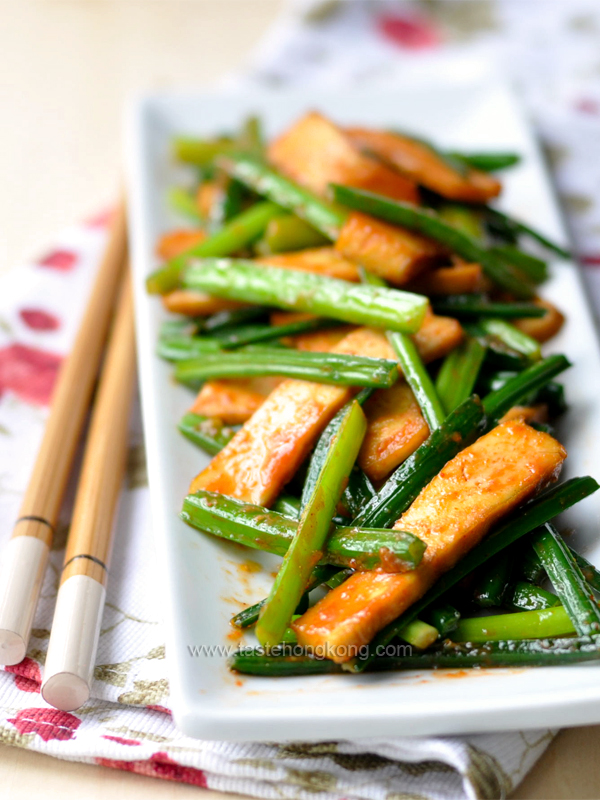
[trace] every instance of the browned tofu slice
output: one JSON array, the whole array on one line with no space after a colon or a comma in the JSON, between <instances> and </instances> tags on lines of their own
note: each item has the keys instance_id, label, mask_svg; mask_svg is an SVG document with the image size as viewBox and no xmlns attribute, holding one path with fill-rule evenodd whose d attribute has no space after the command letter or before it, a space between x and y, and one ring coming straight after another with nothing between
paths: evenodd
<instances>
[{"instance_id":1,"label":"browned tofu slice","mask_svg":"<svg viewBox=\"0 0 600 800\"><path fill-rule=\"evenodd\" d=\"M476 203L485 203L500 193L501 185L497 179L487 173L474 169L467 169L462 173L454 169L431 148L417 140L395 133L362 128L352 128L345 131L357 147L375 154L397 168L420 184L450 199Z\"/></svg>"},{"instance_id":2,"label":"browned tofu slice","mask_svg":"<svg viewBox=\"0 0 600 800\"><path fill-rule=\"evenodd\" d=\"M159 257L165 260L168 260L177 256L206 239L206 234L203 230L181 229L176 229L163 234L159 239L156 246L156 252Z\"/></svg>"},{"instance_id":3,"label":"browned tofu slice","mask_svg":"<svg viewBox=\"0 0 600 800\"><path fill-rule=\"evenodd\" d=\"M222 299L206 293L198 291L185 289L177 289L168 293L162 297L163 306L170 312L190 316L206 316L224 311L235 310L244 307L244 303Z\"/></svg>"},{"instance_id":4,"label":"browned tofu slice","mask_svg":"<svg viewBox=\"0 0 600 800\"><path fill-rule=\"evenodd\" d=\"M263 403L265 399L281 381L276 377L257 377L244 379L224 379L207 381L200 390L189 412L204 416L217 418L227 425L236 425L245 423Z\"/></svg>"},{"instance_id":5,"label":"browned tofu slice","mask_svg":"<svg viewBox=\"0 0 600 800\"><path fill-rule=\"evenodd\" d=\"M415 279L407 288L411 291L431 296L461 294L466 293L473 293L481 290L483 286L483 275L481 265L474 263L460 262L453 266L437 268Z\"/></svg>"},{"instance_id":6,"label":"browned tofu slice","mask_svg":"<svg viewBox=\"0 0 600 800\"><path fill-rule=\"evenodd\" d=\"M360 277L358 268L356 264L346 259L332 247L323 247L321 248L314 248L268 256L262 256L256 259L257 263L283 268L315 273L352 282L360 282Z\"/></svg>"},{"instance_id":7,"label":"browned tofu slice","mask_svg":"<svg viewBox=\"0 0 600 800\"><path fill-rule=\"evenodd\" d=\"M406 230L358 212L352 212L341 230L334 247L348 259L362 265L371 272L397 286L402 286L413 279L427 268L439 262L445 255L445 250L437 243Z\"/></svg>"},{"instance_id":8,"label":"browned tofu slice","mask_svg":"<svg viewBox=\"0 0 600 800\"><path fill-rule=\"evenodd\" d=\"M534 301L536 305L545 308L547 313L544 317L536 318L524 318L515 320L514 323L519 329L541 343L543 343L547 341L558 333L564 324L565 318L561 311L549 301L538 298Z\"/></svg>"},{"instance_id":9,"label":"browned tofu slice","mask_svg":"<svg viewBox=\"0 0 600 800\"><path fill-rule=\"evenodd\" d=\"M361 152L338 127L319 113L311 112L304 116L270 145L267 158L283 174L320 195L328 196L330 183L339 183L365 189L397 199L417 203L419 198L414 181L372 157Z\"/></svg>"},{"instance_id":10,"label":"browned tofu slice","mask_svg":"<svg viewBox=\"0 0 600 800\"><path fill-rule=\"evenodd\" d=\"M335 661L342 662L354 657L361 646L369 642L375 634L417 601L441 575L450 569L483 538L493 524L529 498L543 486L557 478L566 455L564 448L548 434L537 431L520 420L503 422L452 459L422 491L410 507L395 523L394 529L410 531L428 544L422 562L414 571L402 574L390 574L379 572L358 572L328 594L292 625L301 645L317 648Z\"/></svg>"},{"instance_id":11,"label":"browned tofu slice","mask_svg":"<svg viewBox=\"0 0 600 800\"><path fill-rule=\"evenodd\" d=\"M411 389L405 381L400 381L389 389L377 391L365 404L364 409L368 424L367 431L358 458L358 463L372 482L376 483L387 477L394 469L414 452L429 437L429 427L422 415L419 406Z\"/></svg>"}]
</instances>

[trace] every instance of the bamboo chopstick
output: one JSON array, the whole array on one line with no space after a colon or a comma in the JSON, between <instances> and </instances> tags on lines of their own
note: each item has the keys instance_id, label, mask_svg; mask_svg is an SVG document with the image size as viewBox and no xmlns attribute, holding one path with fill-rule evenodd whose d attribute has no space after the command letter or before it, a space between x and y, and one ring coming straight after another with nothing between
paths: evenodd
<instances>
[{"instance_id":1,"label":"bamboo chopstick","mask_svg":"<svg viewBox=\"0 0 600 800\"><path fill-rule=\"evenodd\" d=\"M44 679L41 691L46 702L64 711L73 711L88 700L105 600L107 571L113 536L113 521L125 470L128 439L128 426L135 375L135 346L131 282L128 273L123 283L91 421L67 545L47 654Z\"/></svg>"},{"instance_id":2,"label":"bamboo chopstick","mask_svg":"<svg viewBox=\"0 0 600 800\"><path fill-rule=\"evenodd\" d=\"M12 536L3 554L0 575L0 665L18 664L25 656L31 628L59 512L97 374L116 294L126 258L127 244L125 209L121 205L112 228L109 242L72 350L61 369L40 449Z\"/></svg>"}]
</instances>

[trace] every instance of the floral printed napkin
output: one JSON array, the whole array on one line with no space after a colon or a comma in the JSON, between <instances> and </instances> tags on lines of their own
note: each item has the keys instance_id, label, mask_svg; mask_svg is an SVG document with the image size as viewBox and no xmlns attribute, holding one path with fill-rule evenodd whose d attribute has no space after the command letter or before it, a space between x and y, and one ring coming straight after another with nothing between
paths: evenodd
<instances>
[{"instance_id":1,"label":"floral printed napkin","mask_svg":"<svg viewBox=\"0 0 600 800\"><path fill-rule=\"evenodd\" d=\"M132 416L129 463L118 517L116 543L91 701L74 714L56 711L43 703L39 691L74 486L70 491L54 546L26 660L0 673L0 741L53 755L210 788L268 798L400 800L404 798L497 798L506 796L525 775L553 737L550 731L436 738L276 744L200 742L184 736L172 725L160 617L153 588L161 581L152 552L143 442L137 409ZM442 64L444 59L492 59L509 69L535 120L552 163L557 184L592 291L600 305L600 196L600 65L600 13L595 2L537 0L426 0L415 2L292 2L258 53L244 82L283 86L310 81L335 84L385 80L417 63ZM64 231L53 249L30 264L21 266L0 281L0 537L9 537L41 437L48 404L58 367L72 342L104 246L108 213Z\"/></svg>"}]
</instances>

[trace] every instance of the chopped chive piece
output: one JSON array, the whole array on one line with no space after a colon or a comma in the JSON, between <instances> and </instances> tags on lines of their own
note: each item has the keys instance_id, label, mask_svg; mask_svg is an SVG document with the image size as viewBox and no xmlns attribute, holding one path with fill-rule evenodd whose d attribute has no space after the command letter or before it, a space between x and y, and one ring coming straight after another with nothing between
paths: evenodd
<instances>
[{"instance_id":1,"label":"chopped chive piece","mask_svg":"<svg viewBox=\"0 0 600 800\"><path fill-rule=\"evenodd\" d=\"M431 431L435 430L441 426L446 416L434 385L421 359L414 343L408 335L396 332L388 332L387 337L398 358L404 376L414 394L423 415Z\"/></svg>"},{"instance_id":2,"label":"chopped chive piece","mask_svg":"<svg viewBox=\"0 0 600 800\"><path fill-rule=\"evenodd\" d=\"M485 567L477 582L473 591L473 597L476 604L482 608L500 607L508 589L512 570L512 554L505 550L491 560Z\"/></svg>"},{"instance_id":3,"label":"chopped chive piece","mask_svg":"<svg viewBox=\"0 0 600 800\"><path fill-rule=\"evenodd\" d=\"M341 386L364 386L378 388L388 388L398 380L397 363L389 360L333 353L326 354L280 348L255 345L231 351L217 350L205 350L200 357L177 361L174 374L175 379L181 382L194 385L204 380L227 377L280 376Z\"/></svg>"},{"instance_id":4,"label":"chopped chive piece","mask_svg":"<svg viewBox=\"0 0 600 800\"><path fill-rule=\"evenodd\" d=\"M518 302L490 302L480 295L471 295L467 294L449 296L443 299L433 301L432 305L435 313L461 318L484 317L511 318L540 318L545 316L548 310L532 303Z\"/></svg>"},{"instance_id":5,"label":"chopped chive piece","mask_svg":"<svg viewBox=\"0 0 600 800\"><path fill-rule=\"evenodd\" d=\"M256 305L238 309L218 312L206 318L201 329L203 333L217 335L226 331L230 328L234 328L247 323L253 322L266 317L270 310L268 307L258 306Z\"/></svg>"},{"instance_id":6,"label":"chopped chive piece","mask_svg":"<svg viewBox=\"0 0 600 800\"><path fill-rule=\"evenodd\" d=\"M505 169L520 164L521 158L520 154L506 152L470 153L466 153L455 151L450 152L451 157L473 168L487 172L491 172Z\"/></svg>"},{"instance_id":7,"label":"chopped chive piece","mask_svg":"<svg viewBox=\"0 0 600 800\"><path fill-rule=\"evenodd\" d=\"M199 336L188 337L180 336L173 336L169 338L159 339L156 352L158 356L168 361L183 361L198 357L203 357L205 354L221 352L221 347L218 339Z\"/></svg>"},{"instance_id":8,"label":"chopped chive piece","mask_svg":"<svg viewBox=\"0 0 600 800\"><path fill-rule=\"evenodd\" d=\"M189 440L203 449L210 455L215 455L223 449L233 437L236 432L229 427L225 426L218 420L199 415L192 413L187 413L181 420L178 425L179 431Z\"/></svg>"},{"instance_id":9,"label":"chopped chive piece","mask_svg":"<svg viewBox=\"0 0 600 800\"><path fill-rule=\"evenodd\" d=\"M419 649L423 650L431 646L440 636L439 631L433 626L421 620L417 619L411 622L403 629L399 632L398 636L411 645Z\"/></svg>"},{"instance_id":10,"label":"chopped chive piece","mask_svg":"<svg viewBox=\"0 0 600 800\"><path fill-rule=\"evenodd\" d=\"M200 217L195 197L191 193L180 187L172 187L167 194L167 204L172 211L177 214L187 218L192 221L198 224L200 223Z\"/></svg>"},{"instance_id":11,"label":"chopped chive piece","mask_svg":"<svg viewBox=\"0 0 600 800\"><path fill-rule=\"evenodd\" d=\"M476 339L469 337L449 354L442 364L436 380L436 390L441 403L447 414L454 410L472 394L482 364L486 353L486 347Z\"/></svg>"},{"instance_id":12,"label":"chopped chive piece","mask_svg":"<svg viewBox=\"0 0 600 800\"><path fill-rule=\"evenodd\" d=\"M555 594L533 584L522 581L518 581L508 592L504 599L504 606L513 610L518 611L540 610L561 605L560 600Z\"/></svg>"},{"instance_id":13,"label":"chopped chive piece","mask_svg":"<svg viewBox=\"0 0 600 800\"><path fill-rule=\"evenodd\" d=\"M263 237L256 245L256 250L262 254L273 254L321 246L328 244L330 240L302 219L292 214L286 214L270 221L267 226Z\"/></svg>"},{"instance_id":14,"label":"chopped chive piece","mask_svg":"<svg viewBox=\"0 0 600 800\"><path fill-rule=\"evenodd\" d=\"M451 636L453 641L477 643L510 639L514 640L543 638L568 635L576 632L575 628L564 606L557 606L552 608L473 618L463 618Z\"/></svg>"},{"instance_id":15,"label":"chopped chive piece","mask_svg":"<svg viewBox=\"0 0 600 800\"><path fill-rule=\"evenodd\" d=\"M346 413L333 439L313 494L303 510L298 523L297 532L287 550L270 594L258 620L256 627L257 638L263 646L273 647L280 642L309 580L310 574L325 544L336 507L355 461L366 430L366 419L360 406L354 401Z\"/></svg>"},{"instance_id":16,"label":"chopped chive piece","mask_svg":"<svg viewBox=\"0 0 600 800\"><path fill-rule=\"evenodd\" d=\"M552 355L529 367L508 380L501 388L489 394L484 398L483 403L486 415L491 420L496 420L503 416L509 409L520 402L531 393L539 389L570 366L568 359L563 355Z\"/></svg>"},{"instance_id":17,"label":"chopped chive piece","mask_svg":"<svg viewBox=\"0 0 600 800\"><path fill-rule=\"evenodd\" d=\"M238 137L238 144L241 149L257 157L261 157L264 153L265 148L265 144L262 127L262 123L259 117L255 115L250 115L245 119Z\"/></svg>"},{"instance_id":18,"label":"chopped chive piece","mask_svg":"<svg viewBox=\"0 0 600 800\"><path fill-rule=\"evenodd\" d=\"M600 633L600 611L592 593L580 569L566 544L554 526L547 523L543 528L533 534L532 543L578 635L583 636Z\"/></svg>"},{"instance_id":19,"label":"chopped chive piece","mask_svg":"<svg viewBox=\"0 0 600 800\"><path fill-rule=\"evenodd\" d=\"M206 258L194 262L185 272L183 282L186 287L206 291L219 297L315 314L356 324L385 328L395 331L413 333L419 330L427 310L428 300L424 296L399 290L360 284L351 284L346 281L317 274L260 265L250 260Z\"/></svg>"},{"instance_id":20,"label":"chopped chive piece","mask_svg":"<svg viewBox=\"0 0 600 800\"><path fill-rule=\"evenodd\" d=\"M280 207L289 210L304 220L330 240L335 240L347 217L347 212L334 205L323 200L308 190L279 174L263 161L248 155L232 153L217 159L218 166L260 195L264 196Z\"/></svg>"},{"instance_id":21,"label":"chopped chive piece","mask_svg":"<svg viewBox=\"0 0 600 800\"><path fill-rule=\"evenodd\" d=\"M297 533L298 522L280 513L247 503L216 493L200 491L185 497L180 516L186 523L205 533L283 557ZM360 528L355 525L351 527L332 527L321 561L335 566L368 569L382 567L381 549L387 549L391 554L385 556L386 560L395 557L402 568L411 569L419 564L425 549L424 543L414 535L396 530Z\"/></svg>"},{"instance_id":22,"label":"chopped chive piece","mask_svg":"<svg viewBox=\"0 0 600 800\"><path fill-rule=\"evenodd\" d=\"M456 629L461 617L460 612L452 605L446 603L427 609L423 615L423 619L431 624L438 630L441 637L445 637Z\"/></svg>"},{"instance_id":23,"label":"chopped chive piece","mask_svg":"<svg viewBox=\"0 0 600 800\"><path fill-rule=\"evenodd\" d=\"M397 655L383 655L375 658L368 664L371 671L385 671L435 669L451 669L536 666L554 666L600 660L600 636L579 638L541 639L526 641L507 640L476 645L445 642L420 654L413 654L409 645L399 645L393 649ZM262 649L243 649L234 654L229 661L230 668L240 673L258 676L273 677L345 673L345 666L326 659L317 658L308 651L303 655L296 653L289 655L283 650L265 655Z\"/></svg>"},{"instance_id":24,"label":"chopped chive piece","mask_svg":"<svg viewBox=\"0 0 600 800\"><path fill-rule=\"evenodd\" d=\"M273 510L280 514L293 520L297 520L300 514L300 501L295 497L288 495L280 495L273 506Z\"/></svg>"},{"instance_id":25,"label":"chopped chive piece","mask_svg":"<svg viewBox=\"0 0 600 800\"><path fill-rule=\"evenodd\" d=\"M404 334L387 331L387 336L398 358L405 378L412 390L431 431L439 427L445 417L443 408L437 396L435 388L426 370L413 341ZM387 286L386 282L378 276L366 270L361 265L359 269L362 283L367 285L383 287Z\"/></svg>"},{"instance_id":26,"label":"chopped chive piece","mask_svg":"<svg viewBox=\"0 0 600 800\"><path fill-rule=\"evenodd\" d=\"M300 510L304 508L313 494L332 442L349 407L353 401L348 401L327 425L321 434L313 450L304 482L300 502ZM362 406L372 393L369 389L364 389L353 398Z\"/></svg>"},{"instance_id":27,"label":"chopped chive piece","mask_svg":"<svg viewBox=\"0 0 600 800\"><path fill-rule=\"evenodd\" d=\"M203 329L204 321L202 318L191 318L187 317L178 319L168 319L161 323L159 334L159 340L166 340L176 338L176 339L187 338L196 334Z\"/></svg>"},{"instance_id":28,"label":"chopped chive piece","mask_svg":"<svg viewBox=\"0 0 600 800\"><path fill-rule=\"evenodd\" d=\"M540 259L522 251L517 247L509 245L491 247L491 251L500 258L511 263L521 270L526 276L530 280L537 284L545 281L548 277L548 266L546 262Z\"/></svg>"},{"instance_id":29,"label":"chopped chive piece","mask_svg":"<svg viewBox=\"0 0 600 800\"><path fill-rule=\"evenodd\" d=\"M173 152L176 159L180 161L198 166L205 166L211 163L217 155L227 152L235 147L235 143L229 138L220 138L212 140L203 140L196 137L182 136L178 136L173 139Z\"/></svg>"},{"instance_id":30,"label":"chopped chive piece","mask_svg":"<svg viewBox=\"0 0 600 800\"><path fill-rule=\"evenodd\" d=\"M443 220L455 228L477 241L483 240L483 228L480 217L474 210L465 206L450 204L443 204L438 208L438 213Z\"/></svg>"},{"instance_id":31,"label":"chopped chive piece","mask_svg":"<svg viewBox=\"0 0 600 800\"><path fill-rule=\"evenodd\" d=\"M235 329L219 338L223 349L235 348L249 344L273 340L306 332L319 330L334 326L338 323L322 318L317 318L280 325L266 325Z\"/></svg>"},{"instance_id":32,"label":"chopped chive piece","mask_svg":"<svg viewBox=\"0 0 600 800\"><path fill-rule=\"evenodd\" d=\"M590 562L583 556L570 548L572 554L581 570L583 575L589 586L599 593L600 591L600 573L592 563Z\"/></svg>"},{"instance_id":33,"label":"chopped chive piece","mask_svg":"<svg viewBox=\"0 0 600 800\"><path fill-rule=\"evenodd\" d=\"M561 246L551 241L539 232L522 222L511 217L495 208L485 207L484 212L487 218L493 227L508 234L513 240L518 239L522 234L531 237L547 249L566 259L572 258L570 252Z\"/></svg>"},{"instance_id":34,"label":"chopped chive piece","mask_svg":"<svg viewBox=\"0 0 600 800\"><path fill-rule=\"evenodd\" d=\"M343 494L343 502L354 519L360 511L376 494L374 487L364 471L356 465L350 474L347 486Z\"/></svg>"},{"instance_id":35,"label":"chopped chive piece","mask_svg":"<svg viewBox=\"0 0 600 800\"><path fill-rule=\"evenodd\" d=\"M520 354L530 361L539 361L541 357L541 350L540 343L505 320L494 318L482 318L477 322L477 326L482 329L484 333L498 339L504 343L506 347Z\"/></svg>"}]
</instances>

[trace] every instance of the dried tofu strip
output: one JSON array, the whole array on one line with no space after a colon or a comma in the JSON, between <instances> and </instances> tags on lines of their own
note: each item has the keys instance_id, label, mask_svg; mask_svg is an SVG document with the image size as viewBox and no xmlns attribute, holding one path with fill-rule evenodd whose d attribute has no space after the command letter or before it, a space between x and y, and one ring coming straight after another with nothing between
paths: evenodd
<instances>
[{"instance_id":1,"label":"dried tofu strip","mask_svg":"<svg viewBox=\"0 0 600 800\"><path fill-rule=\"evenodd\" d=\"M289 337L289 343L299 350L311 352L330 352L350 333L356 329L349 326L342 326L342 327L309 332Z\"/></svg>"},{"instance_id":2,"label":"dried tofu strip","mask_svg":"<svg viewBox=\"0 0 600 800\"><path fill-rule=\"evenodd\" d=\"M165 233L160 237L156 246L156 253L162 259L169 260L177 256L206 239L206 233L202 230L178 229Z\"/></svg>"},{"instance_id":3,"label":"dried tofu strip","mask_svg":"<svg viewBox=\"0 0 600 800\"><path fill-rule=\"evenodd\" d=\"M518 419L529 424L536 423L544 424L548 422L548 406L545 404L540 404L533 406L515 406L508 411L499 421L502 422Z\"/></svg>"},{"instance_id":4,"label":"dried tofu strip","mask_svg":"<svg viewBox=\"0 0 600 800\"><path fill-rule=\"evenodd\" d=\"M335 248L346 258L364 266L368 270L397 286L402 286L413 279L427 268L436 264L446 255L446 251L437 243L406 230L358 212L353 212L349 216L336 241Z\"/></svg>"},{"instance_id":5,"label":"dried tofu strip","mask_svg":"<svg viewBox=\"0 0 600 800\"><path fill-rule=\"evenodd\" d=\"M461 294L477 292L483 289L483 275L481 265L474 263L463 262L449 267L440 267L417 278L407 288L411 291L431 296Z\"/></svg>"},{"instance_id":6,"label":"dried tofu strip","mask_svg":"<svg viewBox=\"0 0 600 800\"><path fill-rule=\"evenodd\" d=\"M464 332L459 322L453 318L438 315L428 312L419 331L412 336L422 360L426 363L442 358L457 347L462 341L464 337Z\"/></svg>"},{"instance_id":7,"label":"dried tofu strip","mask_svg":"<svg viewBox=\"0 0 600 800\"><path fill-rule=\"evenodd\" d=\"M430 147L414 139L393 133L362 128L350 128L345 130L352 142L363 151L373 153L388 163L393 165L421 185L426 187L449 199L478 203L485 203L500 194L501 184L495 178L484 172L474 169L465 169L464 174L454 169Z\"/></svg>"},{"instance_id":8,"label":"dried tofu strip","mask_svg":"<svg viewBox=\"0 0 600 800\"><path fill-rule=\"evenodd\" d=\"M235 310L246 306L245 304L216 297L203 292L191 290L178 289L170 292L162 297L163 306L170 312L190 316L206 316L224 311Z\"/></svg>"},{"instance_id":9,"label":"dried tofu strip","mask_svg":"<svg viewBox=\"0 0 600 800\"><path fill-rule=\"evenodd\" d=\"M275 500L284 485L290 480L313 447L317 438L334 415L353 394L353 389L296 380L284 380L269 396L257 411L228 444L192 482L190 492L202 489L221 493L267 507ZM338 353L384 357L390 347L384 337L380 338L379 352L372 342L370 352L364 353L365 329L358 329L344 338L333 350Z\"/></svg>"},{"instance_id":10,"label":"dried tofu strip","mask_svg":"<svg viewBox=\"0 0 600 800\"><path fill-rule=\"evenodd\" d=\"M520 421L502 423L452 459L422 491L410 507L397 521L393 528L411 532L428 544L422 562L415 570L401 575L372 572L356 573L340 586L329 593L292 625L301 645L317 648L336 662L343 662L357 655L358 649L372 639L375 634L416 602L441 575L450 569L481 540L494 523L533 495L540 487L557 478L566 453L562 446L548 434L537 431Z\"/></svg>"},{"instance_id":11,"label":"dried tofu strip","mask_svg":"<svg viewBox=\"0 0 600 800\"><path fill-rule=\"evenodd\" d=\"M376 483L387 477L394 469L414 452L429 437L429 427L422 415L419 406L409 385L402 380L389 389L377 391L365 404L364 409L368 424L367 431L358 458L358 463L372 482Z\"/></svg>"},{"instance_id":12,"label":"dried tofu strip","mask_svg":"<svg viewBox=\"0 0 600 800\"><path fill-rule=\"evenodd\" d=\"M561 329L565 321L565 317L559 309L547 300L538 299L534 301L536 305L544 308L548 311L544 317L536 318L525 318L514 321L515 326L539 342L544 343L557 334Z\"/></svg>"},{"instance_id":13,"label":"dried tofu strip","mask_svg":"<svg viewBox=\"0 0 600 800\"><path fill-rule=\"evenodd\" d=\"M206 181L201 183L198 189L196 197L196 203L200 217L203 219L209 219L213 208L222 193L222 190L217 181Z\"/></svg>"},{"instance_id":14,"label":"dried tofu strip","mask_svg":"<svg viewBox=\"0 0 600 800\"><path fill-rule=\"evenodd\" d=\"M259 378L210 380L206 382L200 390L189 412L209 417L219 418L224 424L229 425L243 424L258 410L268 396L280 382L279 378L263 377Z\"/></svg>"},{"instance_id":15,"label":"dried tofu strip","mask_svg":"<svg viewBox=\"0 0 600 800\"><path fill-rule=\"evenodd\" d=\"M330 183L339 183L369 190L397 199L417 203L419 198L415 182L372 157L361 152L337 126L318 113L312 112L303 117L270 145L267 158L283 174L322 196L327 196Z\"/></svg>"},{"instance_id":16,"label":"dried tofu strip","mask_svg":"<svg viewBox=\"0 0 600 800\"><path fill-rule=\"evenodd\" d=\"M257 263L284 268L316 273L352 282L360 282L360 275L357 265L346 259L332 247L322 247L257 258Z\"/></svg>"}]
</instances>

